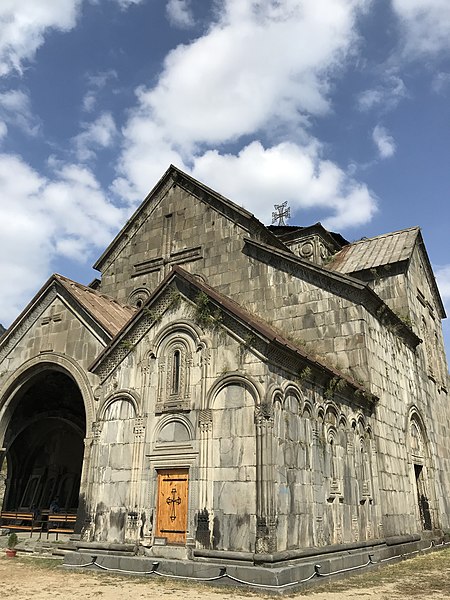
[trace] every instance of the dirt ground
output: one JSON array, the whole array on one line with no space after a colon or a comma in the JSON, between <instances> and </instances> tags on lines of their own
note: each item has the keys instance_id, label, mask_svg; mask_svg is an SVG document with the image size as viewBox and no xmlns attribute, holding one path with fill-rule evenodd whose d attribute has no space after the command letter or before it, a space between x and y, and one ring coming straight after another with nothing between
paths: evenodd
<instances>
[{"instance_id":1,"label":"dirt ground","mask_svg":"<svg viewBox=\"0 0 450 600\"><path fill-rule=\"evenodd\" d=\"M1 554L0 559L0 598L12 600L46 600L50 598L65 600L85 600L89 599L106 600L150 600L170 595L171 600L205 600L224 600L274 597L264 593L256 594L243 589L210 587L161 578L126 577L99 572L62 569L60 560L52 558L36 558L22 555L12 559ZM431 552L415 558L357 575L345 580L335 580L303 592L289 595L290 599L307 600L343 600L352 599L405 600L450 599L450 548L435 552Z\"/></svg>"}]
</instances>

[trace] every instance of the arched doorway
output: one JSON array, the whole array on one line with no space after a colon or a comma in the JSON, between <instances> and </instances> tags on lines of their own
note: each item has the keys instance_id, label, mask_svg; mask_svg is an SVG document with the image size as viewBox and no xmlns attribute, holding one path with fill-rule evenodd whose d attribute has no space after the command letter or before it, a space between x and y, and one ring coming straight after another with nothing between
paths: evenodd
<instances>
[{"instance_id":1,"label":"arched doorway","mask_svg":"<svg viewBox=\"0 0 450 600\"><path fill-rule=\"evenodd\" d=\"M82 395L76 383L66 372L52 368L44 368L29 378L12 399L9 422L7 427L3 444L7 464L5 492L2 505L4 510L29 510L33 509L46 510L56 497L61 510L75 512L78 507L81 470L82 470L86 424L85 410Z\"/></svg>"},{"instance_id":2,"label":"arched doorway","mask_svg":"<svg viewBox=\"0 0 450 600\"><path fill-rule=\"evenodd\" d=\"M433 530L433 521L432 516L429 479L428 456L426 440L422 423L418 413L412 412L410 416L409 425L409 439L410 455L412 460L414 483L414 493L417 503L417 512L421 530Z\"/></svg>"}]
</instances>

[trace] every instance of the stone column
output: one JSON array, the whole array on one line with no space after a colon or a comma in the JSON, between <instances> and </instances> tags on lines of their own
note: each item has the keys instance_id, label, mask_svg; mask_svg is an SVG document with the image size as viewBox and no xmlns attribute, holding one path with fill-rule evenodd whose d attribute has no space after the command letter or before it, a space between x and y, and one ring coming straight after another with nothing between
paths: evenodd
<instances>
[{"instance_id":1,"label":"stone column","mask_svg":"<svg viewBox=\"0 0 450 600\"><path fill-rule=\"evenodd\" d=\"M212 466L212 413L211 409L204 409L199 412L199 429L200 433L199 448L199 501L198 505L196 538L203 547L208 548L211 546L213 527L213 511L212 478L211 472Z\"/></svg>"},{"instance_id":2,"label":"stone column","mask_svg":"<svg viewBox=\"0 0 450 600\"><path fill-rule=\"evenodd\" d=\"M93 541L95 534L95 525L98 481L96 481L98 464L98 447L100 440L103 422L97 421L92 423L92 437L87 437L85 441L86 447L86 451L89 456L89 462L86 471L85 502L85 508L84 525L82 531L82 537L89 541Z\"/></svg>"},{"instance_id":3,"label":"stone column","mask_svg":"<svg viewBox=\"0 0 450 600\"><path fill-rule=\"evenodd\" d=\"M83 536L86 529L90 527L91 519L90 511L92 482L91 463L92 438L87 436L84 440L84 450L82 470L80 481L79 496L79 503L77 513L77 521L75 527L75 532Z\"/></svg>"},{"instance_id":4,"label":"stone column","mask_svg":"<svg viewBox=\"0 0 450 600\"><path fill-rule=\"evenodd\" d=\"M314 545L319 546L325 545L325 534L324 513L326 508L325 489L324 485L325 477L324 469L325 467L324 453L325 451L324 446L325 442L322 430L322 423L319 421L312 421L312 460L313 512L315 518L314 529L314 537L315 535Z\"/></svg>"},{"instance_id":5,"label":"stone column","mask_svg":"<svg viewBox=\"0 0 450 600\"><path fill-rule=\"evenodd\" d=\"M256 511L257 527L255 552L260 553L271 553L277 551L277 541L275 501L274 463L273 444L273 432L274 420L271 406L263 404L255 407L256 445L256 484L257 488L256 501Z\"/></svg>"},{"instance_id":6,"label":"stone column","mask_svg":"<svg viewBox=\"0 0 450 600\"><path fill-rule=\"evenodd\" d=\"M129 486L128 508L125 537L127 542L133 543L139 540L141 527L144 525L142 518L143 511L142 500L142 476L144 459L145 439L145 426L143 417L135 417L133 431L134 435L132 455L131 476Z\"/></svg>"}]
</instances>

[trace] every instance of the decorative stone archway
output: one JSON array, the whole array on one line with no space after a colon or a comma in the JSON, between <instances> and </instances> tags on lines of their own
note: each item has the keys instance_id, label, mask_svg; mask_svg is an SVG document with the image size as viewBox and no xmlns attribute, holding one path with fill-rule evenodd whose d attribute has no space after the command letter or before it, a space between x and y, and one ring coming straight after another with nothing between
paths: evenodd
<instances>
[{"instance_id":1,"label":"decorative stone archway","mask_svg":"<svg viewBox=\"0 0 450 600\"><path fill-rule=\"evenodd\" d=\"M414 408L410 410L408 422L408 444L411 466L411 477L413 485L413 494L416 499L416 516L421 530L432 530L435 526L433 515L433 505L432 486L430 481L431 471L431 467L429 457L428 445L423 421L418 411Z\"/></svg>"},{"instance_id":2,"label":"decorative stone archway","mask_svg":"<svg viewBox=\"0 0 450 600\"><path fill-rule=\"evenodd\" d=\"M90 424L86 413L92 414L91 388L86 377L78 365L74 368L71 360L57 355L48 360L41 357L30 360L14 373L4 385L0 397L0 431L4 457L7 467L4 495L0 500L4 509L46 510L55 497L62 510L77 511L80 507L80 496L83 489L82 476L86 461L85 441L87 428ZM81 529L83 522L81 517L76 529Z\"/></svg>"}]
</instances>

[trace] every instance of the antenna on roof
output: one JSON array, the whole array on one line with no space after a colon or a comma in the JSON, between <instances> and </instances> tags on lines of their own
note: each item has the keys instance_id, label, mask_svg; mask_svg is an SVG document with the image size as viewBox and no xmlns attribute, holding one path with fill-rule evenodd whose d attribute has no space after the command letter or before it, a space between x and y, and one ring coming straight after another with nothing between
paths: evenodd
<instances>
[{"instance_id":1,"label":"antenna on roof","mask_svg":"<svg viewBox=\"0 0 450 600\"><path fill-rule=\"evenodd\" d=\"M288 219L291 217L290 211L290 207L287 206L287 201L286 201L279 205L274 205L275 210L272 214L272 225L278 220L277 226L282 226L286 225L285 218Z\"/></svg>"}]
</instances>

